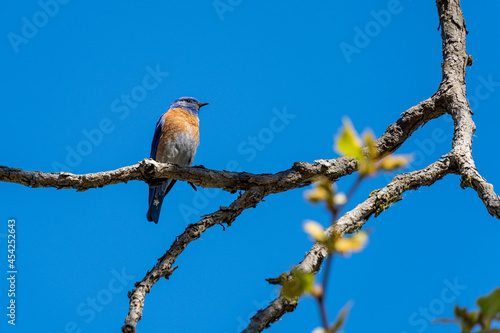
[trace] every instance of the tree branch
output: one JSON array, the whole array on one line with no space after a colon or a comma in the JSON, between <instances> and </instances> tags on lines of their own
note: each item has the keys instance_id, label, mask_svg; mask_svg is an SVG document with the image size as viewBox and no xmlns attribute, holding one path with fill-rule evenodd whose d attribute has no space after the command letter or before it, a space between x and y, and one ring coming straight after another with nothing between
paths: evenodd
<instances>
[{"instance_id":1,"label":"tree branch","mask_svg":"<svg viewBox=\"0 0 500 333\"><path fill-rule=\"evenodd\" d=\"M457 168L454 162L455 159L450 156L446 156L430 165L426 168L408 173L395 176L391 182L383 188L374 192L362 203L358 205L352 210L346 213L331 226L325 230L325 236L330 237L333 233L342 236L346 233L350 233L360 229L372 215L378 216L383 211L389 207L393 203L402 200L401 195L408 190L415 190L422 186L429 186L441 179L447 174L457 172ZM250 323L241 333L253 333L260 332L281 318L285 313L294 311L298 304L298 300L291 300L281 295L271 302L267 308L258 311L250 320ZM318 273L322 263L327 254L327 250L321 243L315 243L309 252L306 254L305 259L294 268L302 271L306 273Z\"/></svg>"},{"instance_id":2,"label":"tree branch","mask_svg":"<svg viewBox=\"0 0 500 333\"><path fill-rule=\"evenodd\" d=\"M461 184L462 188L469 187L475 190L491 215L500 218L500 197L493 191L493 185L489 183L479 174L472 157L472 140L476 127L472 119L472 111L466 97L466 85L465 78L467 63L466 38L467 30L459 0L448 1L442 0L436 0L441 27L441 34L443 42L443 80L442 84L448 96L447 112L451 114L454 121L454 135L451 153L457 160L462 178Z\"/></svg>"},{"instance_id":3,"label":"tree branch","mask_svg":"<svg viewBox=\"0 0 500 333\"><path fill-rule=\"evenodd\" d=\"M169 249L159 260L152 270L147 273L143 279L135 284L135 289L129 294L130 302L130 309L121 332L127 333L132 332L136 332L136 326L142 315L145 295L150 292L153 285L162 277L168 278L177 267L172 267L178 256L182 253L189 243L199 238L204 231L215 225L223 223L231 224L245 209L254 207L262 200L264 193L259 190L248 190L241 195L228 207L222 207L217 211L211 214L204 216L199 222L189 225L182 234L178 236Z\"/></svg>"},{"instance_id":4,"label":"tree branch","mask_svg":"<svg viewBox=\"0 0 500 333\"><path fill-rule=\"evenodd\" d=\"M158 185L168 179L174 179L186 181L202 187L220 188L227 191L232 192L254 188L265 188L271 193L277 193L301 187L312 183L319 177L326 177L333 181L357 170L357 162L353 159L345 156L334 159L314 161L316 163L295 162L291 169L273 174L255 174L244 172L219 171L198 167L185 167L167 163L160 163L150 159L145 159L137 164L110 171L77 175L65 172L53 173L34 172L0 165L0 181L16 183L34 188L43 187L50 187L60 189L75 189L79 191L85 191L89 189L136 180L143 181L152 186ZM427 122L444 114L446 111L442 93L435 95L402 113L399 119L388 127L383 135L374 142L380 156L388 155L396 150L414 131Z\"/></svg>"}]
</instances>

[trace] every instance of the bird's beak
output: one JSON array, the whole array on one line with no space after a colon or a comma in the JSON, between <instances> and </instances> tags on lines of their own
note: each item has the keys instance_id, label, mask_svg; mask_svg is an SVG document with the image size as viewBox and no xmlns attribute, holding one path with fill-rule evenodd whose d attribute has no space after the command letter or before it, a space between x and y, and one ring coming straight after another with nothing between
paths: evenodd
<instances>
[{"instance_id":1,"label":"bird's beak","mask_svg":"<svg viewBox=\"0 0 500 333\"><path fill-rule=\"evenodd\" d=\"M198 104L200 108L209 104L210 103L200 103Z\"/></svg>"}]
</instances>

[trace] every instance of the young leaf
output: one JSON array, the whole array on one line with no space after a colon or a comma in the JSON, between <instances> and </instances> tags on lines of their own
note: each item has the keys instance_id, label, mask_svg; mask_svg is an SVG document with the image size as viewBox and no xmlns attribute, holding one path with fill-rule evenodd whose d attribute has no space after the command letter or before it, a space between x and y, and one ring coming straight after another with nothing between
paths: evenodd
<instances>
[{"instance_id":1,"label":"young leaf","mask_svg":"<svg viewBox=\"0 0 500 333\"><path fill-rule=\"evenodd\" d=\"M341 309L335 321L328 331L330 331L334 333L339 331L343 326L347 318L347 316L352 306L352 302L349 302Z\"/></svg>"},{"instance_id":2,"label":"young leaf","mask_svg":"<svg viewBox=\"0 0 500 333\"><path fill-rule=\"evenodd\" d=\"M366 245L368 240L368 236L366 232L362 231L349 238L343 238L336 240L334 245L335 251L343 254L351 252L359 252L364 249Z\"/></svg>"},{"instance_id":3,"label":"young leaf","mask_svg":"<svg viewBox=\"0 0 500 333\"><path fill-rule=\"evenodd\" d=\"M500 312L500 288L496 288L498 289L493 290L489 295L481 297L477 299L477 303L483 315L488 322Z\"/></svg>"},{"instance_id":4,"label":"young leaf","mask_svg":"<svg viewBox=\"0 0 500 333\"><path fill-rule=\"evenodd\" d=\"M334 195L334 204L339 206L343 205L347 203L347 196L342 192L341 192Z\"/></svg>"},{"instance_id":5,"label":"young leaf","mask_svg":"<svg viewBox=\"0 0 500 333\"><path fill-rule=\"evenodd\" d=\"M377 154L375 145L374 140L375 142L375 137L372 131L370 130L365 130L363 134L363 137L366 144L368 148L369 155L369 159L371 160L375 160L377 158Z\"/></svg>"},{"instance_id":6,"label":"young leaf","mask_svg":"<svg viewBox=\"0 0 500 333\"><path fill-rule=\"evenodd\" d=\"M329 332L325 331L325 329L321 327L318 327L314 329L311 333L327 333Z\"/></svg>"},{"instance_id":7,"label":"young leaf","mask_svg":"<svg viewBox=\"0 0 500 333\"><path fill-rule=\"evenodd\" d=\"M335 149L338 153L347 155L355 158L359 160L363 160L364 158L362 151L362 144L361 140L359 136L355 130L351 122L348 118L343 119L344 126L340 133L335 140Z\"/></svg>"},{"instance_id":8,"label":"young leaf","mask_svg":"<svg viewBox=\"0 0 500 333\"><path fill-rule=\"evenodd\" d=\"M392 171L392 170L404 167L409 163L411 162L412 158L410 155L393 155L385 158L380 162L379 167L384 170L388 171Z\"/></svg>"},{"instance_id":9,"label":"young leaf","mask_svg":"<svg viewBox=\"0 0 500 333\"><path fill-rule=\"evenodd\" d=\"M326 201L333 197L333 190L331 187L331 183L329 182L320 182L316 184L315 184L313 189L309 190L305 192L305 197L310 201L313 203L317 203L321 201Z\"/></svg>"},{"instance_id":10,"label":"young leaf","mask_svg":"<svg viewBox=\"0 0 500 333\"><path fill-rule=\"evenodd\" d=\"M303 228L304 228L305 232L309 234L313 239L319 242L324 242L328 239L324 233L324 229L322 225L315 221L311 220L307 220L304 224Z\"/></svg>"},{"instance_id":11,"label":"young leaf","mask_svg":"<svg viewBox=\"0 0 500 333\"><path fill-rule=\"evenodd\" d=\"M286 297L290 299L294 299L300 297L303 293L312 291L314 280L314 275L311 273L306 273L294 268L291 273L291 279L285 282L282 289L282 294Z\"/></svg>"}]
</instances>

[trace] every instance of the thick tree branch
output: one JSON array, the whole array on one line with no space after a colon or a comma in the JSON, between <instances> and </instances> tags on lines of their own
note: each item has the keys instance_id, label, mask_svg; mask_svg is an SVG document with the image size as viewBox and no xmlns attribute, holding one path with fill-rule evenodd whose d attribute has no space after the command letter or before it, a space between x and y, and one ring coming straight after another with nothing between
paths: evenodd
<instances>
[{"instance_id":1,"label":"thick tree branch","mask_svg":"<svg viewBox=\"0 0 500 333\"><path fill-rule=\"evenodd\" d=\"M487 182L479 173L472 157L472 151L471 147L472 141L472 137L475 131L475 125L472 119L470 109L464 95L457 95L450 105L450 111L454 120L454 136L452 154L457 160L462 178L461 183L462 188L469 187L475 190L491 215L500 218L500 197L494 191L493 185Z\"/></svg>"},{"instance_id":2,"label":"thick tree branch","mask_svg":"<svg viewBox=\"0 0 500 333\"><path fill-rule=\"evenodd\" d=\"M350 233L360 229L372 215L378 216L383 211L389 207L393 203L402 200L401 195L408 190L415 190L422 186L429 186L441 179L447 174L457 172L457 167L454 162L456 160L449 155L435 162L424 169L411 172L406 174L402 174L395 176L391 182L383 188L374 192L362 203L358 205L352 210L346 213L331 226L324 231L328 238L334 233L338 235L342 236L346 233ZM260 332L278 320L287 312L291 312L296 308L298 301L289 299L284 296L280 296L274 300L264 309L260 310L250 319L250 323L242 333L253 333ZM327 254L327 250L321 243L315 243L309 252L306 254L305 259L294 268L307 273L318 273L322 263Z\"/></svg>"},{"instance_id":3,"label":"thick tree branch","mask_svg":"<svg viewBox=\"0 0 500 333\"><path fill-rule=\"evenodd\" d=\"M462 178L461 187L470 187L477 191L479 197L483 202L491 215L500 218L500 197L493 191L493 185L489 183L479 174L472 157L472 140L476 128L472 118L472 112L466 97L466 85L465 78L467 63L466 38L467 30L459 0L450 1L444 0L436 0L441 27L441 34L443 42L443 80L442 84L448 96L447 112L451 114L454 121L454 133L452 153L457 160Z\"/></svg>"},{"instance_id":4,"label":"thick tree branch","mask_svg":"<svg viewBox=\"0 0 500 333\"><path fill-rule=\"evenodd\" d=\"M122 332L136 332L135 328L142 315L145 295L150 292L153 285L162 277L168 278L177 267L172 267L178 256L182 253L189 243L199 238L204 231L213 226L218 224L225 223L229 225L246 209L256 206L262 199L265 194L259 190L248 190L241 195L228 207L222 207L217 211L211 214L204 216L199 222L189 225L182 234L178 236L170 248L159 260L152 270L147 272L146 276L139 282L135 284L135 289L129 294L130 302L130 306L129 313L126 318L125 324L122 328Z\"/></svg>"},{"instance_id":5,"label":"thick tree branch","mask_svg":"<svg viewBox=\"0 0 500 333\"><path fill-rule=\"evenodd\" d=\"M22 169L0 166L0 181L16 183L35 188L42 187L51 187L59 189L75 189L79 191L135 180L143 181L153 186L161 183L168 179L174 179L187 181L199 186L217 188L232 192L259 187L264 188L271 193L276 193L301 187L310 184L322 176L334 180L356 171L357 165L356 161L348 157L341 157L336 159L318 160L314 163L296 162L290 169L274 174L255 174L244 172L217 171L200 167L184 167L166 163L159 163L153 160L145 159L137 164L110 171L77 175L65 172L57 173L50 173L23 171ZM388 127L383 135L375 141L378 153L382 156L392 153L403 144L406 139L416 130L427 122L442 115L446 112L443 94L435 95L402 113L399 119Z\"/></svg>"}]
</instances>

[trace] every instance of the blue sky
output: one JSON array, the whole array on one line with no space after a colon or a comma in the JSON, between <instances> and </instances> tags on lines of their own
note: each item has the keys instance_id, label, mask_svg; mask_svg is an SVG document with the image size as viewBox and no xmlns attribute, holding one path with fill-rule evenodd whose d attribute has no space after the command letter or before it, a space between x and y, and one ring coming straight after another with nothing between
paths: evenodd
<instances>
[{"instance_id":1,"label":"blue sky","mask_svg":"<svg viewBox=\"0 0 500 333\"><path fill-rule=\"evenodd\" d=\"M218 12L212 1L142 2L94 2L68 1L55 7L52 1L7 2L0 16L4 112L0 124L1 164L31 170L85 173L117 169L148 157L156 121L174 99L187 95L211 104L201 110L201 141L194 164L216 169L242 170L257 173L282 171L296 162L337 157L331 147L343 116L349 115L357 129L372 128L377 136L405 110L435 93L440 81L441 42L435 5L432 1L326 1L306 3L295 1L254 2L221 0L226 9ZM20 185L0 183L2 195L0 241L5 254L8 218L17 219L17 327L8 326L5 313L0 324L2 332L107 332L119 330L128 312L128 293L189 223L230 203L237 197L219 190L201 189L195 193L187 183L178 182L165 200L159 225L146 222L148 188L143 182L132 182L79 193L73 190L31 189ZM347 301L354 301L345 331L360 332L382 327L389 332L457 332L457 327L429 324L432 317L451 316L454 301L472 307L477 296L490 292L498 283L500 255L497 246L500 223L488 213L472 189L460 190L458 176L448 176L431 187L404 194L404 199L367 224L373 231L366 251L334 262L327 305L331 320ZM169 280L160 280L147 297L139 332L239 332L251 316L276 296L276 289L263 279L275 277L299 262L312 244L301 228L305 218L328 224L328 216L323 209L304 202L302 189L270 196L256 208L244 212L230 228L213 227L185 250L176 263L179 267ZM477 127L472 153L480 171L492 184L500 184L496 158L500 97L498 1L463 2L468 30L468 50L475 60L467 75L468 91ZM452 125L448 116L425 125L398 150L417 157L409 170L423 168L451 149ZM268 332L310 331L320 324L315 301L305 297L296 310L271 327ZM364 200L371 191L384 186L393 175L383 175L363 182L351 205ZM6 314L8 282L4 280L1 289L3 309ZM347 177L338 183L340 190L348 188L354 177ZM368 28L365 39L356 35ZM7 259L1 264L7 272Z\"/></svg>"}]
</instances>

